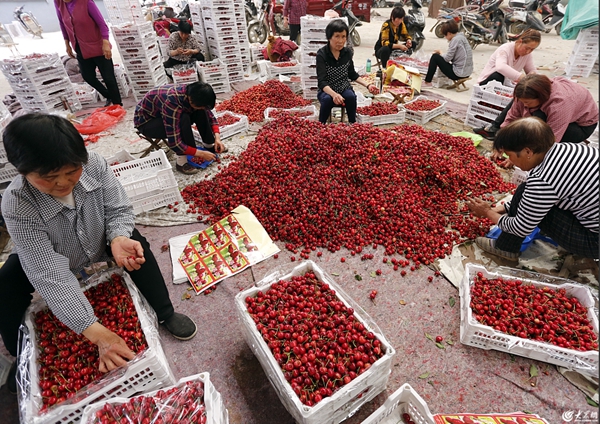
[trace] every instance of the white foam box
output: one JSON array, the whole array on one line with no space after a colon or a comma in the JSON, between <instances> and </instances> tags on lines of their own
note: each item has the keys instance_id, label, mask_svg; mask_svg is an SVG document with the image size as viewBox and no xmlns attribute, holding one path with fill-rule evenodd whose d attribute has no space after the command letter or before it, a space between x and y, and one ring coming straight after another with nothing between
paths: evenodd
<instances>
[{"instance_id":1,"label":"white foam box","mask_svg":"<svg viewBox=\"0 0 600 424\"><path fill-rule=\"evenodd\" d=\"M229 424L228 412L224 405L221 395L216 389L210 380L210 375L207 371L203 373L197 374L182 378L173 386L165 387L159 390L168 391L170 388L182 386L189 382L199 381L203 383L204 389L204 397L203 402L206 409L206 424ZM95 413L103 409L106 404L119 405L127 403L131 399L121 398L114 398L98 402L92 405L86 407L82 416L81 424L93 424L98 422L95 418ZM157 390L138 397L141 398L149 398L155 396L158 390ZM138 417L130 417L133 419ZM142 417L139 417L141 422ZM168 404L163 405L168 406Z\"/></svg>"},{"instance_id":2,"label":"white foam box","mask_svg":"<svg viewBox=\"0 0 600 424\"><path fill-rule=\"evenodd\" d=\"M275 271L264 278L253 287L237 294L235 298L235 303L245 340L259 361L282 403L295 420L301 424L336 424L351 416L363 405L371 400L385 389L391 369L392 359L395 354L395 350L368 315L347 295L335 281L312 261L304 261L288 271ZM354 315L381 343L383 356L366 371L338 390L330 397L325 398L312 407L303 404L286 380L280 366L275 359L247 310L245 301L245 297L254 297L260 291L266 291L275 283L281 280L288 280L292 277L302 275L309 271L313 272L319 280L329 285L336 293L337 298L347 306L354 308Z\"/></svg>"},{"instance_id":3,"label":"white foam box","mask_svg":"<svg viewBox=\"0 0 600 424\"><path fill-rule=\"evenodd\" d=\"M445 109L446 101L440 101L440 106L432 110L428 111L415 111L409 110L406 106L415 102L420 99L423 100L435 100L433 99L429 99L424 96L420 96L416 99L411 101L404 104L406 113L406 118L410 119L422 125L428 122L437 116L445 113Z\"/></svg>"},{"instance_id":4,"label":"white foam box","mask_svg":"<svg viewBox=\"0 0 600 424\"><path fill-rule=\"evenodd\" d=\"M382 115L374 116L362 115L357 112L356 119L357 123L365 124L382 125L391 124L400 125L405 121L406 113L405 109L401 105L397 105L398 112L396 114Z\"/></svg>"},{"instance_id":5,"label":"white foam box","mask_svg":"<svg viewBox=\"0 0 600 424\"><path fill-rule=\"evenodd\" d=\"M269 122L275 119L271 117L271 114L276 111L283 111L292 113L297 112L310 112L311 114L300 118L311 120L317 120L319 115L317 108L313 105L306 105L308 106L286 109L278 108L274 108L268 107L270 108L265 109L264 113L265 121Z\"/></svg>"},{"instance_id":6,"label":"white foam box","mask_svg":"<svg viewBox=\"0 0 600 424\"><path fill-rule=\"evenodd\" d=\"M156 318L149 306L141 307L146 302L139 292L128 274L120 268L113 268L92 277L86 289L108 280L113 273L121 274L130 293L137 311L142 330L148 343L148 347L141 355L124 367L118 368L90 385L65 404L49 409L47 413L40 415L41 399L37 361L38 351L34 324L35 314L47 306L43 301L32 305L25 314L24 324L32 346L29 364L23 364L23 358L18 368L29 370L29 387L26 387L19 402L22 421L31 424L62 424L66 422L75 423L79 422L86 406L100 400L113 397L127 397L173 384L175 380L162 347L156 326Z\"/></svg>"},{"instance_id":7,"label":"white foam box","mask_svg":"<svg viewBox=\"0 0 600 424\"><path fill-rule=\"evenodd\" d=\"M598 370L599 354L598 350L583 352L556 346L549 343L520 338L500 332L489 326L483 325L476 321L470 306L471 300L471 288L474 283L474 277L479 271L488 279L501 277L506 280L520 280L523 284L530 285L540 288L549 287L554 290L565 289L568 296L575 297L588 311L588 318L592 325L596 335L598 335L598 320L594 299L589 288L561 278L504 267L499 267L493 271L472 263L467 263L464 275L459 287L461 310L460 340L463 344L487 350L492 349L545 362L570 369L585 375L597 378Z\"/></svg>"},{"instance_id":8,"label":"white foam box","mask_svg":"<svg viewBox=\"0 0 600 424\"><path fill-rule=\"evenodd\" d=\"M407 383L406 383L388 397L382 406L381 406L362 422L362 424L394 424L403 423L402 414L408 413L413 421L417 424L435 424L435 420L426 403L416 391Z\"/></svg>"}]
</instances>

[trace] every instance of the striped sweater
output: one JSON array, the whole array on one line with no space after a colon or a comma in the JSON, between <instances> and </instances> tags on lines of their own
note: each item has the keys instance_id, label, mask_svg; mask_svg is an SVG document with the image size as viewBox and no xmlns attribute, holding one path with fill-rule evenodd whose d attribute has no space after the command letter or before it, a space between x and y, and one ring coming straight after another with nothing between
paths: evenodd
<instances>
[{"instance_id":1,"label":"striped sweater","mask_svg":"<svg viewBox=\"0 0 600 424\"><path fill-rule=\"evenodd\" d=\"M525 237L539 224L551 208L556 205L560 209L571 211L583 226L596 233L599 231L600 206L599 165L599 149L582 144L568 143L556 143L546 154L542 163L531 170L526 182L526 186L515 217L504 215L499 219L498 226L504 231L518 236ZM508 202L505 206L507 211L510 206Z\"/></svg>"}]
</instances>

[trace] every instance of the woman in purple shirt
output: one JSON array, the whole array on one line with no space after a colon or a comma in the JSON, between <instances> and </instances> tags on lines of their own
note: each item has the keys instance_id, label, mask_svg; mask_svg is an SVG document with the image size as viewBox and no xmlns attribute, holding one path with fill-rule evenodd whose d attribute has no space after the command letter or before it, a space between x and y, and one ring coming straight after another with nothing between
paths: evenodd
<instances>
[{"instance_id":1,"label":"woman in purple shirt","mask_svg":"<svg viewBox=\"0 0 600 424\"><path fill-rule=\"evenodd\" d=\"M98 91L106 100L105 106L112 104L122 105L121 97L115 76L110 42L108 28L98 8L92 0L54 0L56 10L60 26L65 42L67 54L71 57L77 59L82 77L87 83ZM97 67L105 83L100 82L96 76Z\"/></svg>"}]
</instances>

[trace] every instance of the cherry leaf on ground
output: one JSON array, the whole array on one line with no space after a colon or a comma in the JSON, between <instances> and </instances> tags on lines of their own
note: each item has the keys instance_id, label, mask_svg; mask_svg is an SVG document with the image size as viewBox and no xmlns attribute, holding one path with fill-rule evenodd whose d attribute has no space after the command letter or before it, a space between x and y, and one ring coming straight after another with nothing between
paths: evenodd
<instances>
[{"instance_id":1,"label":"cherry leaf on ground","mask_svg":"<svg viewBox=\"0 0 600 424\"><path fill-rule=\"evenodd\" d=\"M430 373L428 371L418 376L419 379L427 379L425 378L429 377Z\"/></svg>"},{"instance_id":2,"label":"cherry leaf on ground","mask_svg":"<svg viewBox=\"0 0 600 424\"><path fill-rule=\"evenodd\" d=\"M448 301L450 307L454 307L455 303L455 298L451 296Z\"/></svg>"},{"instance_id":3,"label":"cherry leaf on ground","mask_svg":"<svg viewBox=\"0 0 600 424\"><path fill-rule=\"evenodd\" d=\"M425 333L425 337L430 340L433 341L435 340L434 337L427 333Z\"/></svg>"},{"instance_id":4,"label":"cherry leaf on ground","mask_svg":"<svg viewBox=\"0 0 600 424\"><path fill-rule=\"evenodd\" d=\"M538 374L538 369L536 365L535 364L531 364L529 372L531 378L536 377L537 377L539 373Z\"/></svg>"},{"instance_id":5,"label":"cherry leaf on ground","mask_svg":"<svg viewBox=\"0 0 600 424\"><path fill-rule=\"evenodd\" d=\"M370 276L374 278L378 276L377 275L375 271L371 271L370 274Z\"/></svg>"},{"instance_id":6,"label":"cherry leaf on ground","mask_svg":"<svg viewBox=\"0 0 600 424\"><path fill-rule=\"evenodd\" d=\"M445 342L447 343L445 344L452 345L455 343L449 340Z\"/></svg>"},{"instance_id":7,"label":"cherry leaf on ground","mask_svg":"<svg viewBox=\"0 0 600 424\"><path fill-rule=\"evenodd\" d=\"M359 274L355 274L354 278L358 281L361 281L362 280L362 276Z\"/></svg>"},{"instance_id":8,"label":"cherry leaf on ground","mask_svg":"<svg viewBox=\"0 0 600 424\"><path fill-rule=\"evenodd\" d=\"M445 349L445 347L442 343L436 342L436 346L441 349Z\"/></svg>"},{"instance_id":9,"label":"cherry leaf on ground","mask_svg":"<svg viewBox=\"0 0 600 424\"><path fill-rule=\"evenodd\" d=\"M337 273L333 273L332 271L331 275L335 276L339 276L341 274Z\"/></svg>"}]
</instances>

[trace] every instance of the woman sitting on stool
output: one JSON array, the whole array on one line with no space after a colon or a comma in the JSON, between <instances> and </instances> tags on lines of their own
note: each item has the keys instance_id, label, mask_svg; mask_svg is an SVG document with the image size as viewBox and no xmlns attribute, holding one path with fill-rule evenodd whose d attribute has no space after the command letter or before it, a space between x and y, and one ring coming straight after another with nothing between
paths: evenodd
<instances>
[{"instance_id":1,"label":"woman sitting on stool","mask_svg":"<svg viewBox=\"0 0 600 424\"><path fill-rule=\"evenodd\" d=\"M511 201L503 205L499 204L493 208L481 199L473 199L466 202L473 215L488 218L499 226L502 232L497 240L481 237L476 238L476 244L484 251L509 260L517 261L523 240L537 227L564 249L574 254L589 258L599 258L599 214L600 208L599 195L599 152L597 148L583 144L565 143L555 143L555 134L550 126L537 117L526 117L515 121L500 130L494 142L494 148L507 154L512 162L524 171L530 171L526 181L518 186Z\"/></svg>"},{"instance_id":2,"label":"woman sitting on stool","mask_svg":"<svg viewBox=\"0 0 600 424\"><path fill-rule=\"evenodd\" d=\"M327 24L326 30L327 44L318 50L316 60L318 84L319 91L317 95L320 105L319 122L326 123L333 107L338 106L345 107L348 115L348 121L352 123L356 122L356 110L357 106L356 95L349 81L355 81L365 87L373 94L377 94L379 90L374 84L370 84L359 76L354 67L351 52L345 47L349 31L347 24L338 18Z\"/></svg>"},{"instance_id":3,"label":"woman sitting on stool","mask_svg":"<svg viewBox=\"0 0 600 424\"><path fill-rule=\"evenodd\" d=\"M436 49L429 62L428 71L425 78L425 82L421 87L431 87L431 82L438 67L442 73L455 82L454 86L457 87L457 91L465 91L467 87L459 90L458 86L468 79L473 70L473 63L472 50L464 34L458 32L458 25L454 20L450 20L443 23L440 28L443 35L449 42L448 52L442 56L440 51Z\"/></svg>"}]
</instances>

